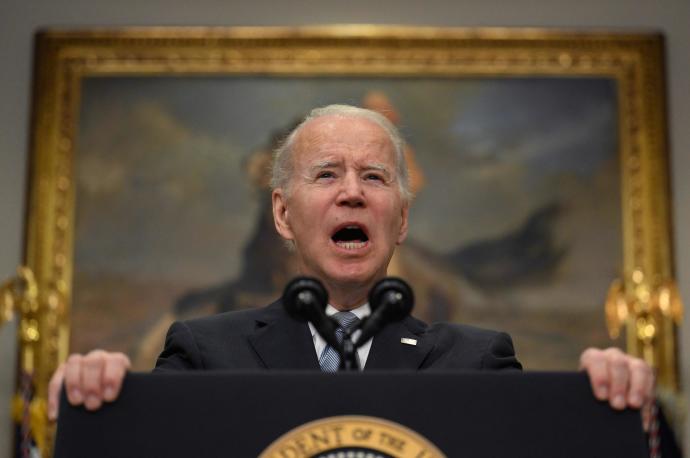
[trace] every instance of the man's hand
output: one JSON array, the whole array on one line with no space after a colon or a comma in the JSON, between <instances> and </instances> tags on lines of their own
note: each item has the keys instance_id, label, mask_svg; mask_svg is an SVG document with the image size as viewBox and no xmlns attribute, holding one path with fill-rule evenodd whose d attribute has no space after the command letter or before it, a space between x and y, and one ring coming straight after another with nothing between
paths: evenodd
<instances>
[{"instance_id":1,"label":"man's hand","mask_svg":"<svg viewBox=\"0 0 690 458\"><path fill-rule=\"evenodd\" d=\"M629 407L642 409L643 423L644 429L648 430L650 410L654 399L655 376L651 368L647 363L640 359L626 354L617 348L610 348L603 350L589 348L582 353L580 360L580 368L588 373L593 392L596 398L603 401L607 400L612 407L619 410Z\"/></svg>"},{"instance_id":2,"label":"man's hand","mask_svg":"<svg viewBox=\"0 0 690 458\"><path fill-rule=\"evenodd\" d=\"M94 350L86 355L74 354L70 355L66 362L60 365L51 379L48 392L48 415L51 420L57 420L60 390L64 380L68 400L73 405L84 405L87 410L94 410L99 409L103 402L115 400L119 394L125 374L131 365L129 358L124 353L112 353L101 350Z\"/></svg>"}]
</instances>

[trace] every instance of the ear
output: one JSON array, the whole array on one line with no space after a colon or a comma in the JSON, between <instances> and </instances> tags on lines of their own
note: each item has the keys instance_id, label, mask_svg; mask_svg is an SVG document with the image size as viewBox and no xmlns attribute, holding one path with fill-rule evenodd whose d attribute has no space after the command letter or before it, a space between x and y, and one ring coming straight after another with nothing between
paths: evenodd
<instances>
[{"instance_id":1,"label":"ear","mask_svg":"<svg viewBox=\"0 0 690 458\"><path fill-rule=\"evenodd\" d=\"M272 191L272 207L275 227L279 235L286 240L293 240L294 238L288 220L288 213L287 198L282 188L279 188Z\"/></svg>"},{"instance_id":2,"label":"ear","mask_svg":"<svg viewBox=\"0 0 690 458\"><path fill-rule=\"evenodd\" d=\"M408 231L409 204L409 202L404 202L402 206L401 213L401 224L397 242L398 245L402 243L406 239Z\"/></svg>"}]
</instances>

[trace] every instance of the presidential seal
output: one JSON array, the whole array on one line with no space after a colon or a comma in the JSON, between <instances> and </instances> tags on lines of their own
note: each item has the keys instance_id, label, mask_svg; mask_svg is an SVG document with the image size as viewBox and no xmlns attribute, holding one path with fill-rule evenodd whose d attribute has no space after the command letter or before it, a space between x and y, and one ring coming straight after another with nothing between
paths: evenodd
<instances>
[{"instance_id":1,"label":"presidential seal","mask_svg":"<svg viewBox=\"0 0 690 458\"><path fill-rule=\"evenodd\" d=\"M262 453L259 458L445 458L444 454L429 441L414 431L402 425L383 419L365 416L336 416L322 419L307 423L288 432L279 438Z\"/></svg>"}]
</instances>

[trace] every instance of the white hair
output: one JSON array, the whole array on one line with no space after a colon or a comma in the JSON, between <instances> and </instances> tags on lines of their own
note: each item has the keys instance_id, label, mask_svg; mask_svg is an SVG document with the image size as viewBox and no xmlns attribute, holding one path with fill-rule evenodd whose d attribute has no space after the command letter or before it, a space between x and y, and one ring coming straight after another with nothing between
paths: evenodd
<instances>
[{"instance_id":1,"label":"white hair","mask_svg":"<svg viewBox=\"0 0 690 458\"><path fill-rule=\"evenodd\" d=\"M273 160L271 184L272 189L282 188L287 191L293 171L291 156L294 142L302 128L309 122L314 119L325 116L336 116L368 119L382 128L388 135L395 152L396 162L396 175L401 194L404 200L409 201L413 197L410 189L408 169L404 155L404 141L396 127L385 117L379 113L368 109L348 105L334 104L323 107L313 109L302 121L286 138L284 142L275 150Z\"/></svg>"}]
</instances>

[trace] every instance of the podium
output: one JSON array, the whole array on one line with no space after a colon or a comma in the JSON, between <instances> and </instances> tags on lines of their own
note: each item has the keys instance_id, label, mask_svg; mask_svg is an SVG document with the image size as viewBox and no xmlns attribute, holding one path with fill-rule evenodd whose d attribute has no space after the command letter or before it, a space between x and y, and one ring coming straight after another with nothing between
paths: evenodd
<instances>
[{"instance_id":1,"label":"podium","mask_svg":"<svg viewBox=\"0 0 690 458\"><path fill-rule=\"evenodd\" d=\"M55 457L205 457L338 458L409 457L420 458L501 457L649 457L638 411L616 411L593 397L587 376L579 373L373 372L327 374L315 372L263 372L185 372L170 374L128 374L119 398L94 413L69 405L63 392L55 448Z\"/></svg>"}]
</instances>

